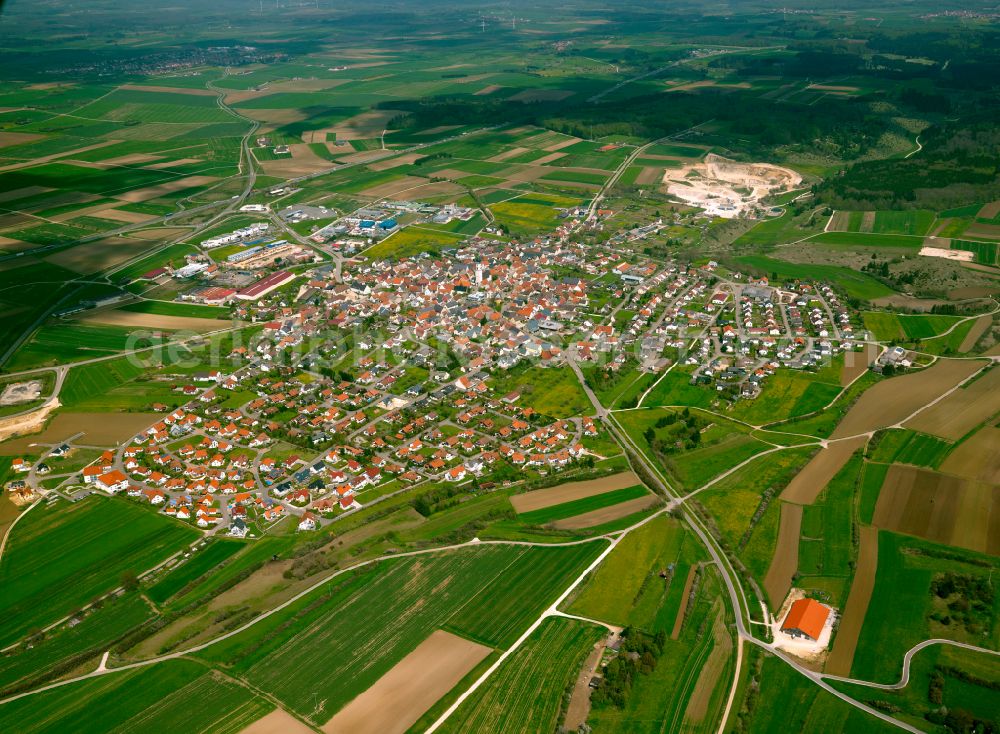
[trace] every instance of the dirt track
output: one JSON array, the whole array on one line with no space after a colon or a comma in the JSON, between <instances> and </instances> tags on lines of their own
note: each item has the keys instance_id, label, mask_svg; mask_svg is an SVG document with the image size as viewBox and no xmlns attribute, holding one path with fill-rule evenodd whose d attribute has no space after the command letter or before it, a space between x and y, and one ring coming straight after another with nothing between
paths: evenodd
<instances>
[{"instance_id":1,"label":"dirt track","mask_svg":"<svg viewBox=\"0 0 1000 734\"><path fill-rule=\"evenodd\" d=\"M492 651L487 647L439 630L432 634L363 693L354 699L321 728L327 734L404 734L418 719Z\"/></svg>"},{"instance_id":2,"label":"dirt track","mask_svg":"<svg viewBox=\"0 0 1000 734\"><path fill-rule=\"evenodd\" d=\"M846 605L838 629L833 648L827 660L825 672L834 675L849 676L858 640L874 587L877 568L878 546L878 530L870 526L861 526L860 531L860 548L854 577Z\"/></svg>"},{"instance_id":3,"label":"dirt track","mask_svg":"<svg viewBox=\"0 0 1000 734\"><path fill-rule=\"evenodd\" d=\"M592 480L567 483L512 496L510 500L516 512L522 513L545 508L574 500L590 497L609 491L631 487L641 483L635 473L628 471Z\"/></svg>"},{"instance_id":4,"label":"dirt track","mask_svg":"<svg viewBox=\"0 0 1000 734\"><path fill-rule=\"evenodd\" d=\"M798 558L798 550L803 506L783 501L781 511L778 540L776 544L773 557L764 580L764 588L772 607L777 608L790 590L793 576L797 572Z\"/></svg>"},{"instance_id":5,"label":"dirt track","mask_svg":"<svg viewBox=\"0 0 1000 734\"><path fill-rule=\"evenodd\" d=\"M585 723L590 711L590 701L591 689L589 684L600 662L607 643L607 637L595 644L593 650L584 663L573 689L564 720L564 729L568 731L576 731Z\"/></svg>"}]
</instances>

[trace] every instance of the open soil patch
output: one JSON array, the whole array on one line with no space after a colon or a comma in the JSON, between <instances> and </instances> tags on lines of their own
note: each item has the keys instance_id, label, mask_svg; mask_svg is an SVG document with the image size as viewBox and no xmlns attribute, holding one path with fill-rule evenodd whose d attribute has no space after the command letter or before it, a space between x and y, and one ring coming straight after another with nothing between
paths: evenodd
<instances>
[{"instance_id":1,"label":"open soil patch","mask_svg":"<svg viewBox=\"0 0 1000 734\"><path fill-rule=\"evenodd\" d=\"M864 446L867 440L866 435L854 438L830 443L827 447L820 450L801 471L797 474L780 495L782 500L805 505L812 504L823 489L850 458L854 451Z\"/></svg>"},{"instance_id":2,"label":"open soil patch","mask_svg":"<svg viewBox=\"0 0 1000 734\"><path fill-rule=\"evenodd\" d=\"M983 366L982 362L971 360L954 360L940 359L931 367L881 382L866 391L849 411L833 433L832 438L840 438L868 432L892 425L907 418L912 413L961 383Z\"/></svg>"},{"instance_id":3,"label":"open soil patch","mask_svg":"<svg viewBox=\"0 0 1000 734\"><path fill-rule=\"evenodd\" d=\"M797 572L799 540L803 510L801 505L783 502L781 506L779 533L772 560L764 580L764 589L773 605L777 605L788 593L791 587L793 576Z\"/></svg>"},{"instance_id":4,"label":"open soil patch","mask_svg":"<svg viewBox=\"0 0 1000 734\"><path fill-rule=\"evenodd\" d=\"M878 356L879 350L878 346L873 344L866 344L865 349L861 352L849 351L845 353L845 361L841 371L840 382L841 386L846 386L850 384L861 375L867 371L869 366L875 359Z\"/></svg>"},{"instance_id":5,"label":"open soil patch","mask_svg":"<svg viewBox=\"0 0 1000 734\"><path fill-rule=\"evenodd\" d=\"M261 718L242 730L239 734L312 734L313 730L285 711L279 708Z\"/></svg>"},{"instance_id":6,"label":"open soil patch","mask_svg":"<svg viewBox=\"0 0 1000 734\"><path fill-rule=\"evenodd\" d=\"M864 622L874 587L877 567L878 545L878 529L871 526L861 526L860 531L860 545L856 569L849 595L838 629L833 648L827 660L825 671L830 674L844 676L849 675L862 626Z\"/></svg>"},{"instance_id":7,"label":"open soil patch","mask_svg":"<svg viewBox=\"0 0 1000 734\"><path fill-rule=\"evenodd\" d=\"M1000 429L995 426L987 426L956 447L940 467L941 471L972 480L996 484L1000 484Z\"/></svg>"},{"instance_id":8,"label":"open soil patch","mask_svg":"<svg viewBox=\"0 0 1000 734\"><path fill-rule=\"evenodd\" d=\"M965 353L973 349L980 338L990 326L993 320L993 316L989 314L981 316L977 319L959 347L959 352Z\"/></svg>"},{"instance_id":9,"label":"open soil patch","mask_svg":"<svg viewBox=\"0 0 1000 734\"><path fill-rule=\"evenodd\" d=\"M671 634L671 639L675 640L679 638L682 629L691 590L698 571L698 564L691 566L687 575L683 589L680 603Z\"/></svg>"},{"instance_id":10,"label":"open soil patch","mask_svg":"<svg viewBox=\"0 0 1000 734\"><path fill-rule=\"evenodd\" d=\"M95 273L128 261L150 248L149 243L130 237L111 237L75 246L44 258L48 262L61 266L82 274Z\"/></svg>"},{"instance_id":11,"label":"open soil patch","mask_svg":"<svg viewBox=\"0 0 1000 734\"><path fill-rule=\"evenodd\" d=\"M676 169L667 169L663 177L669 194L689 204L703 208L708 214L728 218L736 217L755 208L758 201L773 192L789 190L802 182L801 176L790 169L763 163L743 163L710 154L702 162L692 163Z\"/></svg>"},{"instance_id":12,"label":"open soil patch","mask_svg":"<svg viewBox=\"0 0 1000 734\"><path fill-rule=\"evenodd\" d=\"M401 660L372 686L348 704L321 728L328 734L404 734L435 703L456 685L491 652L491 648L439 630L434 632L412 652Z\"/></svg>"},{"instance_id":13,"label":"open soil patch","mask_svg":"<svg viewBox=\"0 0 1000 734\"><path fill-rule=\"evenodd\" d=\"M129 413L61 413L52 420L43 432L29 435L4 443L0 450L9 454L15 454L27 451L30 445L35 443L58 444L79 433L85 434L75 441L79 444L98 446L113 446L134 436L141 430L160 420L163 416L153 413Z\"/></svg>"},{"instance_id":14,"label":"open soil patch","mask_svg":"<svg viewBox=\"0 0 1000 734\"><path fill-rule=\"evenodd\" d=\"M957 440L1000 411L1000 369L993 368L964 388L955 391L939 402L918 414L905 424L909 428L953 440Z\"/></svg>"},{"instance_id":15,"label":"open soil patch","mask_svg":"<svg viewBox=\"0 0 1000 734\"><path fill-rule=\"evenodd\" d=\"M174 180L149 187L138 189L117 195L118 199L132 203L141 202L160 197L180 190L208 185L219 180L217 177L198 175Z\"/></svg>"},{"instance_id":16,"label":"open soil patch","mask_svg":"<svg viewBox=\"0 0 1000 734\"><path fill-rule=\"evenodd\" d=\"M873 523L878 527L976 551L1000 555L1000 487L993 486L941 473L909 466L893 465L888 472L877 502Z\"/></svg>"},{"instance_id":17,"label":"open soil patch","mask_svg":"<svg viewBox=\"0 0 1000 734\"><path fill-rule=\"evenodd\" d=\"M114 310L109 310L86 316L78 320L87 323L96 323L155 330L169 330L210 331L228 328L232 326L231 322L225 320L161 315Z\"/></svg>"}]
</instances>

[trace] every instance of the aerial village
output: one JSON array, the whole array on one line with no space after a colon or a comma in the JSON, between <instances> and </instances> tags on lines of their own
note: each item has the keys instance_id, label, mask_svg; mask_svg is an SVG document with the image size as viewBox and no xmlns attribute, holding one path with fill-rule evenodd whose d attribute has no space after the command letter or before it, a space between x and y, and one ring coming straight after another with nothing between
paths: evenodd
<instances>
[{"instance_id":1,"label":"aerial village","mask_svg":"<svg viewBox=\"0 0 1000 734\"><path fill-rule=\"evenodd\" d=\"M508 376L522 369L567 369L599 365L608 373L630 370L655 374L676 368L690 375L690 382L732 401L756 399L766 381L779 368L812 369L838 352L856 350L855 317L828 286L803 282L774 284L723 270L712 260L696 265L652 260L625 249L595 248L572 242L583 212L570 212L567 222L551 235L525 244L478 237L435 255L375 260L363 256L364 240L339 240L331 250L336 266L302 244L268 240L269 223L255 224L202 243L206 252L238 242L241 250L217 262L198 255L182 268L146 273L144 280L179 279L190 282L177 299L230 306L233 319L259 325L255 340L222 356L219 368L194 375L179 389L185 402L180 407L150 406L163 417L131 440L81 470L78 497L92 491L126 495L209 532L257 538L275 521L293 514L303 532L420 483L436 482L483 492L528 472L540 475L559 472L597 456L586 444L600 433L598 413L559 419L537 413ZM382 231L399 226L385 212L364 211L323 229L316 242L362 230ZM419 203L397 202L389 210L421 211L440 220L468 215L466 211L422 207ZM35 476L46 467L15 462L15 468ZM278 445L299 447L295 453L273 450Z\"/></svg>"}]
</instances>

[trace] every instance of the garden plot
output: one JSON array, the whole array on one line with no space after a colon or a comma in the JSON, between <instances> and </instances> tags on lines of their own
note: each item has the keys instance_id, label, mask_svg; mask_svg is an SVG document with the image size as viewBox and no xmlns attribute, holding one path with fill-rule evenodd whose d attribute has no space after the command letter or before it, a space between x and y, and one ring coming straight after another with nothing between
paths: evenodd
<instances>
[{"instance_id":1,"label":"garden plot","mask_svg":"<svg viewBox=\"0 0 1000 734\"><path fill-rule=\"evenodd\" d=\"M680 168L666 170L663 180L669 194L687 203L704 209L708 215L726 218L733 218L756 210L761 199L774 192L786 191L798 185L802 179L800 175L789 169L770 164L758 163L752 164L736 162L710 153L703 162L686 165Z\"/></svg>"}]
</instances>

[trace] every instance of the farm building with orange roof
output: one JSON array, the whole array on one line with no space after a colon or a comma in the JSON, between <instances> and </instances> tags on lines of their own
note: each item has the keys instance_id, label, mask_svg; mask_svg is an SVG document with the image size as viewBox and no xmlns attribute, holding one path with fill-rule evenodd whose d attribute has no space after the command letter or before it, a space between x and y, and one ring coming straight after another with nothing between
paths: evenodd
<instances>
[{"instance_id":1,"label":"farm building with orange roof","mask_svg":"<svg viewBox=\"0 0 1000 734\"><path fill-rule=\"evenodd\" d=\"M781 627L781 631L794 637L804 637L814 641L818 640L829 617L830 609L826 606L812 599L799 599L793 603Z\"/></svg>"}]
</instances>

